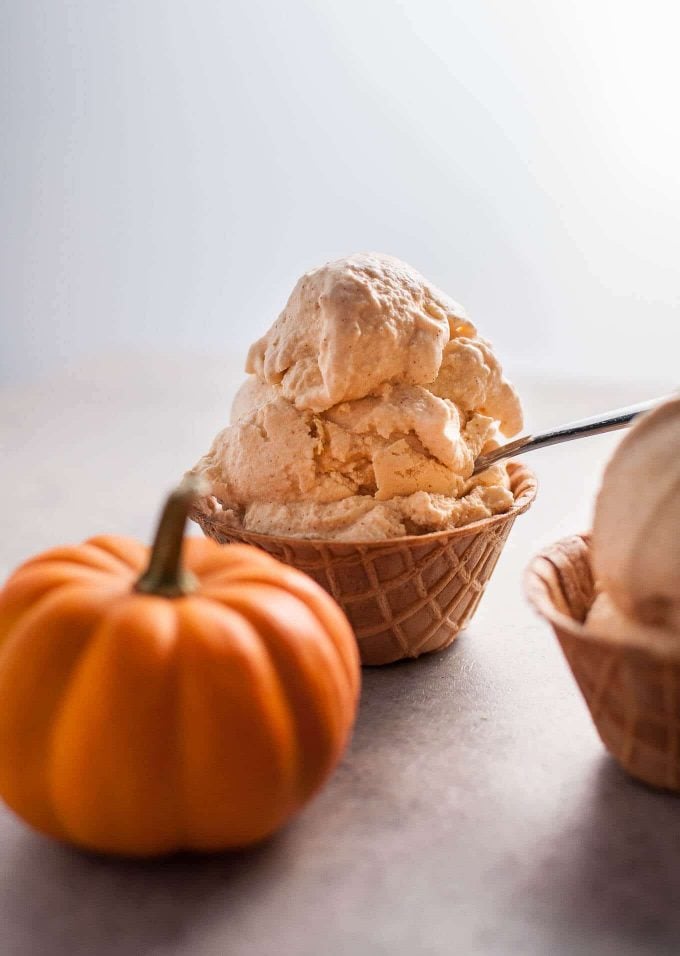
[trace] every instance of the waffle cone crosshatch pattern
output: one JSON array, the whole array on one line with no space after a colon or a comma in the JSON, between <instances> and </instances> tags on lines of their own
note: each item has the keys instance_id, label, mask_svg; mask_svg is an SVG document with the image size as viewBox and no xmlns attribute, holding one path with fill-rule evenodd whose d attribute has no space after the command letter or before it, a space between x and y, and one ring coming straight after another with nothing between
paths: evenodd
<instances>
[{"instance_id":1,"label":"waffle cone crosshatch pattern","mask_svg":"<svg viewBox=\"0 0 680 956\"><path fill-rule=\"evenodd\" d=\"M384 541L356 542L310 540L258 534L226 526L215 516L196 511L192 515L207 535L221 543L239 541L261 547L280 560L307 573L336 599L347 615L354 630L363 664L384 664L438 650L447 646L470 620L480 600L516 517L529 508L536 494L536 481L531 471L518 463L510 463L509 470L516 503L510 511L451 531Z\"/></svg>"},{"instance_id":2,"label":"waffle cone crosshatch pattern","mask_svg":"<svg viewBox=\"0 0 680 956\"><path fill-rule=\"evenodd\" d=\"M578 535L563 540L544 551L533 560L526 573L526 588L529 599L537 611L551 623L604 746L629 774L657 788L680 791L680 652L671 648L666 654L628 639L624 632L618 640L599 636L588 628L586 617L595 596L595 585L590 563L590 540L588 535Z\"/></svg>"}]
</instances>

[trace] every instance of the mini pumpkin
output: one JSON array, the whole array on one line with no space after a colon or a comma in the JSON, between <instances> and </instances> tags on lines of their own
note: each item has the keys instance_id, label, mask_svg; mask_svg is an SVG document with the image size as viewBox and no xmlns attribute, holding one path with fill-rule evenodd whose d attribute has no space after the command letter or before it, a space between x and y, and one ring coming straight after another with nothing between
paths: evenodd
<instances>
[{"instance_id":1,"label":"mini pumpkin","mask_svg":"<svg viewBox=\"0 0 680 956\"><path fill-rule=\"evenodd\" d=\"M346 618L330 596L306 576L247 545L220 546L207 539L183 538L186 515L195 494L195 482L187 481L168 499L151 552L137 540L101 535L80 545L56 548L27 561L10 578L0 594L0 795L19 816L43 833L96 851L144 856L184 849L210 851L246 846L273 833L316 792L342 754L355 716L360 676L356 643Z\"/></svg>"}]
</instances>

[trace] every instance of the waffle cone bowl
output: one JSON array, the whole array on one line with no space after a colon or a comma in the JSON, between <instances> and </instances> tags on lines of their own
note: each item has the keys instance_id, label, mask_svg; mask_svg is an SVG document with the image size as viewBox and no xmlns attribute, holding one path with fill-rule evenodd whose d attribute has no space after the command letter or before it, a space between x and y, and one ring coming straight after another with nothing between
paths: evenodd
<instances>
[{"instance_id":1,"label":"waffle cone bowl","mask_svg":"<svg viewBox=\"0 0 680 956\"><path fill-rule=\"evenodd\" d=\"M596 594L590 559L590 540L587 534L561 540L535 557L526 572L525 585L528 598L538 613L551 623L604 745L620 765L632 776L658 788L680 791L680 649L661 652L658 646L646 646L622 633L619 640L596 635L584 622Z\"/></svg>"},{"instance_id":2,"label":"waffle cone bowl","mask_svg":"<svg viewBox=\"0 0 680 956\"><path fill-rule=\"evenodd\" d=\"M470 620L479 602L516 517L529 508L536 494L536 481L532 472L518 462L507 465L516 502L510 511L450 531L378 541L356 542L295 538L255 533L227 526L215 515L196 510L191 515L207 536L220 543L243 542L262 548L278 559L307 573L333 596L344 610L352 625L358 643L362 663L372 665L384 664L444 649Z\"/></svg>"}]
</instances>

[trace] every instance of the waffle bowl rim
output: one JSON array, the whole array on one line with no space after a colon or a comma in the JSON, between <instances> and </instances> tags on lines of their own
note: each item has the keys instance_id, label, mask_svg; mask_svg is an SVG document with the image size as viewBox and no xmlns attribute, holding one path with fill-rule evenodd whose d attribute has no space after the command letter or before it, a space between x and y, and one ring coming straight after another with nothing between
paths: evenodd
<instances>
[{"instance_id":1,"label":"waffle bowl rim","mask_svg":"<svg viewBox=\"0 0 680 956\"><path fill-rule=\"evenodd\" d=\"M616 642L587 626L586 621L581 621L557 608L549 594L549 590L539 570L543 562L550 563L558 575L559 571L551 557L558 550L579 539L586 545L585 556L592 574L591 550L592 532L588 531L565 536L543 547L532 557L523 574L523 590L528 601L536 613L550 624L556 632L561 629L581 643L596 645L611 652L664 665L671 663L680 663L680 640L666 651L645 643L623 631ZM593 577L593 600L600 592Z\"/></svg>"}]
</instances>

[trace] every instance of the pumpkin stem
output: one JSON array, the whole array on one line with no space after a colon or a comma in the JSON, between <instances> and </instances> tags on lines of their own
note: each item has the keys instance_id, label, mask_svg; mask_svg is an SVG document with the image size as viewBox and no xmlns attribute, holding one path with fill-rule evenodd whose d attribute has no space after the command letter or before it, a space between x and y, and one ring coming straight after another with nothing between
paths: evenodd
<instances>
[{"instance_id":1,"label":"pumpkin stem","mask_svg":"<svg viewBox=\"0 0 680 956\"><path fill-rule=\"evenodd\" d=\"M194 576L182 566L182 556L185 525L189 510L195 498L203 489L203 482L196 476L188 475L170 495L165 504L157 529L147 569L138 580L135 586L135 591L167 597L176 597L186 595L196 590L198 583Z\"/></svg>"}]
</instances>

